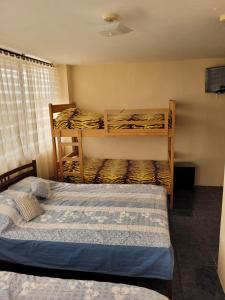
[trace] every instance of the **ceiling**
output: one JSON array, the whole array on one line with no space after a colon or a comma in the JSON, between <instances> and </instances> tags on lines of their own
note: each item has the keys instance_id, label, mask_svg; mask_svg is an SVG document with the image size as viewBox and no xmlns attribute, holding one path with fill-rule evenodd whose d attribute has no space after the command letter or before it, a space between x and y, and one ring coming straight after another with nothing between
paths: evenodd
<instances>
[{"instance_id":1,"label":"ceiling","mask_svg":"<svg viewBox=\"0 0 225 300\"><path fill-rule=\"evenodd\" d=\"M68 64L79 64L102 63L125 62L158 59L175 59L221 57L225 57L225 24L218 21L219 15L225 13L225 0L219 0L99 0L0 0L0 46L36 56L55 63ZM131 33L108 38L100 35L97 31L97 26L103 24L102 15L108 12L116 12L120 14L125 25L133 29Z\"/></svg>"}]
</instances>

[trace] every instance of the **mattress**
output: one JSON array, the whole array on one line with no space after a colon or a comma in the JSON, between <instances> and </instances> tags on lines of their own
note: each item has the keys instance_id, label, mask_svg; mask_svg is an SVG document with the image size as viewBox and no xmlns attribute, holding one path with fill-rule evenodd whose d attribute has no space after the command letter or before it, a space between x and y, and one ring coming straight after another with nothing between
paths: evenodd
<instances>
[{"instance_id":1,"label":"mattress","mask_svg":"<svg viewBox=\"0 0 225 300\"><path fill-rule=\"evenodd\" d=\"M86 112L81 112L80 114L76 115L73 116L69 121L69 128L74 129L97 129L101 128L102 124L102 115L94 113Z\"/></svg>"},{"instance_id":2,"label":"mattress","mask_svg":"<svg viewBox=\"0 0 225 300\"><path fill-rule=\"evenodd\" d=\"M105 159L84 158L84 183L116 183L120 184L124 183L131 184L151 184L160 185L166 187L167 191L170 192L171 184L171 178L170 173L169 166L167 161L139 160L131 160ZM81 180L78 174L80 169L79 168L79 162L69 162L64 163L64 172L74 172L74 176L70 174L64 176L65 181L70 182L77 183L81 183Z\"/></svg>"},{"instance_id":3,"label":"mattress","mask_svg":"<svg viewBox=\"0 0 225 300\"><path fill-rule=\"evenodd\" d=\"M55 120L55 129L96 129L104 128L104 115L90 112L82 112L75 108L71 108L63 111L59 113ZM138 129L160 129L164 128L164 124L157 124L160 121L164 121L164 114L157 113L135 114L128 114L122 113L117 115L109 115L108 121L149 121L156 122L156 124L147 125L143 125L125 124L116 125L110 124L108 129L130 129L134 128Z\"/></svg>"},{"instance_id":4,"label":"mattress","mask_svg":"<svg viewBox=\"0 0 225 300\"><path fill-rule=\"evenodd\" d=\"M10 272L1 271L0 274L0 300L38 300L42 299L47 300L95 300L148 300L169 300L166 297L154 291L144 288L127 285L111 283L79 280L69 280L54 278L33 276L31 275L21 274Z\"/></svg>"},{"instance_id":5,"label":"mattress","mask_svg":"<svg viewBox=\"0 0 225 300\"><path fill-rule=\"evenodd\" d=\"M148 113L144 114L135 114L132 119L136 121L153 121L151 122L158 121L164 121L164 114L156 113ZM140 125L134 124L136 125L132 125L131 128L135 128L150 129L159 129L164 128L164 125L162 124L156 124Z\"/></svg>"},{"instance_id":6,"label":"mattress","mask_svg":"<svg viewBox=\"0 0 225 300\"><path fill-rule=\"evenodd\" d=\"M100 185L92 184L73 184L49 181L51 190L51 198L39 200L45 213L29 222L25 222L20 215L8 190L0 193L0 260L41 267L90 272L135 277L155 278L171 280L173 272L173 252L170 240L168 225L166 190L161 187L150 185L135 185L119 184L115 185L109 184ZM31 192L31 182L38 179L34 177L28 177L10 188L26 192Z\"/></svg>"},{"instance_id":7,"label":"mattress","mask_svg":"<svg viewBox=\"0 0 225 300\"><path fill-rule=\"evenodd\" d=\"M74 118L75 116L79 114L79 112L77 108L71 108L64 110L58 114L55 120L54 124L56 129L66 129L70 128L70 119Z\"/></svg>"}]
</instances>

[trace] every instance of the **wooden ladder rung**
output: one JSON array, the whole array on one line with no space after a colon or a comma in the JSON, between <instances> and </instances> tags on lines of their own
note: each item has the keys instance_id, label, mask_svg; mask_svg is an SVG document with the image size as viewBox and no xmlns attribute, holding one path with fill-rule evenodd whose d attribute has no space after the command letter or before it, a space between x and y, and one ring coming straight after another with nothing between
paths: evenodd
<instances>
[{"instance_id":1,"label":"wooden ladder rung","mask_svg":"<svg viewBox=\"0 0 225 300\"><path fill-rule=\"evenodd\" d=\"M64 146L79 146L79 143L77 142L61 142L61 145Z\"/></svg>"}]
</instances>

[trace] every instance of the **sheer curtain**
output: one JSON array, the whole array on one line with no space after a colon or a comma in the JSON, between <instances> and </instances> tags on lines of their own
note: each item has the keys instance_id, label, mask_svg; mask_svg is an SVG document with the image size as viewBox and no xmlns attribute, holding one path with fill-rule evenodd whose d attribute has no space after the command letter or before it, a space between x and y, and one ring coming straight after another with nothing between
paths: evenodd
<instances>
[{"instance_id":1,"label":"sheer curtain","mask_svg":"<svg viewBox=\"0 0 225 300\"><path fill-rule=\"evenodd\" d=\"M56 70L52 67L30 62L4 55L0 55L0 174L25 163L29 162L33 159L37 160L39 175L46 178L52 175L52 149L49 118L48 113L48 103L53 102L57 97L57 83Z\"/></svg>"}]
</instances>

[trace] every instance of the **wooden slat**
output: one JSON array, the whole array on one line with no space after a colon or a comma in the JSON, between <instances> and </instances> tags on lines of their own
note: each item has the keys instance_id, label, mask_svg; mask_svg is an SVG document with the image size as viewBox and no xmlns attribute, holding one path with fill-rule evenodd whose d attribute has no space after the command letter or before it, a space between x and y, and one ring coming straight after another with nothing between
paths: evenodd
<instances>
[{"instance_id":1,"label":"wooden slat","mask_svg":"<svg viewBox=\"0 0 225 300\"><path fill-rule=\"evenodd\" d=\"M62 146L77 146L80 144L77 142L61 142Z\"/></svg>"},{"instance_id":2,"label":"wooden slat","mask_svg":"<svg viewBox=\"0 0 225 300\"><path fill-rule=\"evenodd\" d=\"M62 157L66 158L64 157L70 157L77 156L77 155L76 151L73 151L69 153Z\"/></svg>"},{"instance_id":3,"label":"wooden slat","mask_svg":"<svg viewBox=\"0 0 225 300\"><path fill-rule=\"evenodd\" d=\"M61 142L61 136L58 136L57 139L58 148L59 156L59 162L60 176L60 180L63 181L63 166L62 155L63 157Z\"/></svg>"},{"instance_id":4,"label":"wooden slat","mask_svg":"<svg viewBox=\"0 0 225 300\"><path fill-rule=\"evenodd\" d=\"M66 154L64 157L69 157L67 156L71 157L69 156L73 157L71 156L77 156L77 155L76 151L72 151L72 152Z\"/></svg>"},{"instance_id":5,"label":"wooden slat","mask_svg":"<svg viewBox=\"0 0 225 300\"><path fill-rule=\"evenodd\" d=\"M171 210L173 208L174 200L174 165L175 147L175 117L176 105L176 101L174 100L170 100L169 103L169 108L171 115L172 121L171 119L172 125L171 123L172 127L170 132L170 136L168 138L169 159L170 163L170 172L171 180L170 199L170 206Z\"/></svg>"},{"instance_id":6,"label":"wooden slat","mask_svg":"<svg viewBox=\"0 0 225 300\"><path fill-rule=\"evenodd\" d=\"M146 136L144 137L151 136L162 136L167 137L167 133L165 132L160 132L162 133L156 132L158 133L152 133L150 134L146 132L140 132L136 134L127 132L123 133L122 131L120 134L116 133L110 131L108 134L108 136L115 136L120 137L118 136L122 137L127 136L131 137L138 136Z\"/></svg>"},{"instance_id":7,"label":"wooden slat","mask_svg":"<svg viewBox=\"0 0 225 300\"><path fill-rule=\"evenodd\" d=\"M148 120L144 121L128 121L124 120L124 121L111 120L107 122L108 124L119 125L128 125L126 124L135 125L159 125L157 124L162 125L166 124L165 123L165 121L161 120L163 121L146 121Z\"/></svg>"},{"instance_id":8,"label":"wooden slat","mask_svg":"<svg viewBox=\"0 0 225 300\"><path fill-rule=\"evenodd\" d=\"M169 153L168 158L169 166L171 169L171 157Z\"/></svg>"},{"instance_id":9,"label":"wooden slat","mask_svg":"<svg viewBox=\"0 0 225 300\"><path fill-rule=\"evenodd\" d=\"M69 108L74 108L77 106L74 104L59 104L53 105L55 104L48 104L51 105L52 114L53 113L57 113Z\"/></svg>"},{"instance_id":10,"label":"wooden slat","mask_svg":"<svg viewBox=\"0 0 225 300\"><path fill-rule=\"evenodd\" d=\"M49 104L49 111L50 123L52 138L53 152L52 156L53 154L53 163L54 173L54 177L57 181L58 178L57 165L56 161L57 163L57 156L56 141L53 134L54 128L54 124L53 109L53 105L51 104Z\"/></svg>"},{"instance_id":11,"label":"wooden slat","mask_svg":"<svg viewBox=\"0 0 225 300\"><path fill-rule=\"evenodd\" d=\"M166 132L168 131L163 128L160 129L156 128L149 129L139 128L134 128L130 129L109 129L108 133L114 133L118 135L122 133L134 134L145 133L157 133L155 134L160 133L158 134L163 133L165 135L169 134Z\"/></svg>"},{"instance_id":12,"label":"wooden slat","mask_svg":"<svg viewBox=\"0 0 225 300\"><path fill-rule=\"evenodd\" d=\"M36 172L36 161L34 160L33 159L32 163L29 163L22 166L16 168L5 173L1 175L0 176L0 180L5 177L7 177L11 175L24 170L30 168L34 169Z\"/></svg>"},{"instance_id":13,"label":"wooden slat","mask_svg":"<svg viewBox=\"0 0 225 300\"><path fill-rule=\"evenodd\" d=\"M109 114L114 114L118 115L123 114L138 114L155 113L159 113L168 112L168 109L166 108L157 108L153 109L155 108L149 109L150 108L146 109L148 108L144 109L127 109L117 110L119 109L111 110L106 110L104 111L108 113Z\"/></svg>"},{"instance_id":14,"label":"wooden slat","mask_svg":"<svg viewBox=\"0 0 225 300\"><path fill-rule=\"evenodd\" d=\"M18 175L17 176L7 180L1 183L0 184L0 192L1 192L6 189L11 185L16 183L25 178L30 176L34 176L33 171L29 171Z\"/></svg>"},{"instance_id":15,"label":"wooden slat","mask_svg":"<svg viewBox=\"0 0 225 300\"><path fill-rule=\"evenodd\" d=\"M165 124L164 131L165 129L168 134L169 124L169 112L166 112L165 115Z\"/></svg>"},{"instance_id":16,"label":"wooden slat","mask_svg":"<svg viewBox=\"0 0 225 300\"><path fill-rule=\"evenodd\" d=\"M170 129L169 128L168 132L162 128L163 129L138 129L135 128L131 129L110 129L109 131L110 133L107 132L107 135L111 135L124 136L128 135L129 136L136 136L140 135L147 136L157 136L155 135L163 136L167 135L171 136L172 134L172 130ZM105 129L82 129L82 137L102 137L106 136L106 134ZM77 136L77 130L73 129L57 130L56 128L53 133L53 136L56 137L58 136L60 131L61 131L61 136L64 137L68 137ZM75 133L72 132L75 130Z\"/></svg>"},{"instance_id":17,"label":"wooden slat","mask_svg":"<svg viewBox=\"0 0 225 300\"><path fill-rule=\"evenodd\" d=\"M78 129L55 129L53 130L53 134L56 138L57 136L66 137L78 137L79 135L80 130Z\"/></svg>"},{"instance_id":18,"label":"wooden slat","mask_svg":"<svg viewBox=\"0 0 225 300\"><path fill-rule=\"evenodd\" d=\"M0 175L0 191L2 191L6 189L11 185L16 183L24 178L28 177L29 176L35 176L36 178L37 174L36 161L34 160L33 159L32 163L26 164L22 166L16 168L12 170Z\"/></svg>"},{"instance_id":19,"label":"wooden slat","mask_svg":"<svg viewBox=\"0 0 225 300\"><path fill-rule=\"evenodd\" d=\"M84 172L83 157L82 139L82 132L80 129L78 137L78 145L79 143L78 148L79 162L80 170L80 176L83 183L84 181Z\"/></svg>"}]
</instances>

